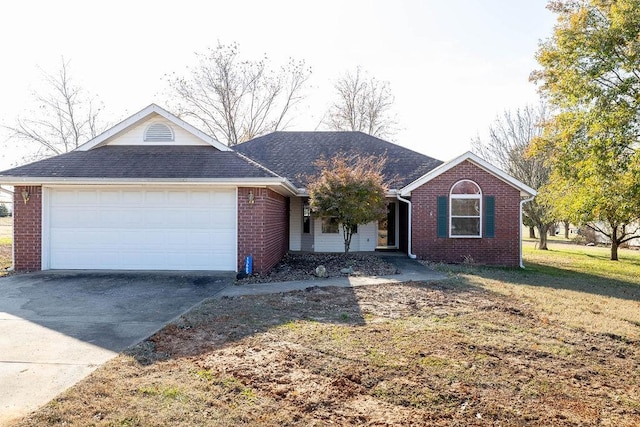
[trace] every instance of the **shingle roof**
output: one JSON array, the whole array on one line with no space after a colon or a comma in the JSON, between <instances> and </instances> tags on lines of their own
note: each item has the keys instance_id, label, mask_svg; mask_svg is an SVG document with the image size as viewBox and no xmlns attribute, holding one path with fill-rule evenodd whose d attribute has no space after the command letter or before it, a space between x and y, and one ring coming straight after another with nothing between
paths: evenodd
<instances>
[{"instance_id":1,"label":"shingle roof","mask_svg":"<svg viewBox=\"0 0 640 427\"><path fill-rule=\"evenodd\" d=\"M106 146L84 151L75 151L4 171L0 173L0 178L7 177L79 178L112 178L116 179L173 178L178 179L235 178L260 178L277 177L277 175L232 151L220 151L210 146L138 146Z\"/></svg>"},{"instance_id":2,"label":"shingle roof","mask_svg":"<svg viewBox=\"0 0 640 427\"><path fill-rule=\"evenodd\" d=\"M304 187L306 183L304 176L315 173L314 161L323 156L327 159L340 152L347 154L355 153L380 156L386 155L387 160L384 172L387 178L398 177L393 186L399 188L404 187L440 165L442 161L430 157L361 132L316 132L279 131L236 145L234 149L268 168L279 175L288 178L295 186Z\"/></svg>"}]
</instances>

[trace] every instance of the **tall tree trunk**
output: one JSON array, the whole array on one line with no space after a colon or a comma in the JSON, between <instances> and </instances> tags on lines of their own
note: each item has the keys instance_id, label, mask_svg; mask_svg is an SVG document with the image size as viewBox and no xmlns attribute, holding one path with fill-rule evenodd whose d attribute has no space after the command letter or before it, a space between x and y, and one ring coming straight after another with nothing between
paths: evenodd
<instances>
[{"instance_id":1,"label":"tall tree trunk","mask_svg":"<svg viewBox=\"0 0 640 427\"><path fill-rule=\"evenodd\" d=\"M618 259L618 247L619 243L618 238L618 227L616 226L612 226L611 243L611 260L613 260L617 261Z\"/></svg>"},{"instance_id":2,"label":"tall tree trunk","mask_svg":"<svg viewBox=\"0 0 640 427\"><path fill-rule=\"evenodd\" d=\"M539 240L538 249L541 250L548 250L547 243L547 239L549 228L549 226L545 224L541 224L543 225L539 225L540 238Z\"/></svg>"},{"instance_id":3,"label":"tall tree trunk","mask_svg":"<svg viewBox=\"0 0 640 427\"><path fill-rule=\"evenodd\" d=\"M565 239L569 239L569 235L570 223L569 221L563 221L564 227L564 237Z\"/></svg>"},{"instance_id":4,"label":"tall tree trunk","mask_svg":"<svg viewBox=\"0 0 640 427\"><path fill-rule=\"evenodd\" d=\"M535 231L535 227L531 226L529 228L529 238L535 239L536 238Z\"/></svg>"},{"instance_id":5,"label":"tall tree trunk","mask_svg":"<svg viewBox=\"0 0 640 427\"><path fill-rule=\"evenodd\" d=\"M353 229L345 226L344 224L343 227L343 231L345 254L348 254L350 247L351 240L353 232Z\"/></svg>"}]
</instances>

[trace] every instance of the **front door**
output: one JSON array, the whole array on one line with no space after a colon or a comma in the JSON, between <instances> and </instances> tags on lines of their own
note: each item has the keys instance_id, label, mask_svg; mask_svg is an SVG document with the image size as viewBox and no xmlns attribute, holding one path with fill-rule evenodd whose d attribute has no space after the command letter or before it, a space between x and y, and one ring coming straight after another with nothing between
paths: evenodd
<instances>
[{"instance_id":1,"label":"front door","mask_svg":"<svg viewBox=\"0 0 640 427\"><path fill-rule=\"evenodd\" d=\"M386 217L378 222L378 239L377 246L380 248L397 248L396 237L396 202L390 202L387 206L387 213Z\"/></svg>"}]
</instances>

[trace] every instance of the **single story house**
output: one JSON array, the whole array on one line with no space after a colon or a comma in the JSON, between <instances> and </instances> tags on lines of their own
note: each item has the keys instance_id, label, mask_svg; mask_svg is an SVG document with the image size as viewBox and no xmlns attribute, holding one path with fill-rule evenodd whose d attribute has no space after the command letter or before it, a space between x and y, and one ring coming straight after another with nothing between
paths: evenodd
<instances>
[{"instance_id":1,"label":"single story house","mask_svg":"<svg viewBox=\"0 0 640 427\"><path fill-rule=\"evenodd\" d=\"M340 152L386 155L385 176L396 178L388 194L388 213L385 219L358 227L352 241L352 251L373 251L380 248L398 250L423 259L454 263L469 260L492 265L517 266L521 263L521 204L535 195L536 191L469 152L446 163L361 132L275 132L230 148L156 105L152 104L71 152L0 172L0 183L14 186L14 267L17 271L59 269L186 270L242 270L247 255L252 255L254 271L268 271L289 251L342 252L342 235L332 221L321 220L309 209L305 175L314 172L314 160Z\"/></svg>"}]
</instances>

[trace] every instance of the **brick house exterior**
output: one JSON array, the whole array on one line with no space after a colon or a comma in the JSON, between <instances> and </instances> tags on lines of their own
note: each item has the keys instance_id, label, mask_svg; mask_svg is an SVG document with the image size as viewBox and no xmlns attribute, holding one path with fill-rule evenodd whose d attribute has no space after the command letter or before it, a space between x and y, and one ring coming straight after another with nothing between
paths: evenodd
<instances>
[{"instance_id":1,"label":"brick house exterior","mask_svg":"<svg viewBox=\"0 0 640 427\"><path fill-rule=\"evenodd\" d=\"M245 257L253 256L253 272L266 272L278 263L288 251L314 251L343 252L341 235L321 226L323 221L314 218L308 207L307 178L317 159L338 153L386 156L384 176L395 178L395 186L389 190L387 219L359 226L352 240L352 251L373 251L380 247L401 251L423 259L453 263L468 261L515 267L521 263L520 204L536 195L534 190L469 152L446 163L360 132L277 132L228 148L161 108L152 104L70 153L0 172L0 184L14 185L14 269L20 271L47 269L244 270ZM452 188L464 179L477 189L470 203L455 200L457 210L461 206L470 211L461 217L452 210ZM460 235L459 231L471 223L472 235Z\"/></svg>"},{"instance_id":2,"label":"brick house exterior","mask_svg":"<svg viewBox=\"0 0 640 427\"><path fill-rule=\"evenodd\" d=\"M515 188L468 161L464 162L412 191L411 197L413 209L412 234L413 252L420 258L437 262L454 263L469 261L490 265L497 265L514 267L519 265L520 226L519 213L520 192ZM495 196L495 233L494 237L468 238L437 237L437 199L444 196L448 197L453 184L467 178L478 184L484 196Z\"/></svg>"},{"instance_id":3,"label":"brick house exterior","mask_svg":"<svg viewBox=\"0 0 640 427\"><path fill-rule=\"evenodd\" d=\"M263 188L238 188L238 270L243 270L246 256L250 255L254 258L253 271L258 272L267 271L279 262L288 250L288 199L272 190ZM253 203L249 203L249 192L253 198Z\"/></svg>"}]
</instances>

